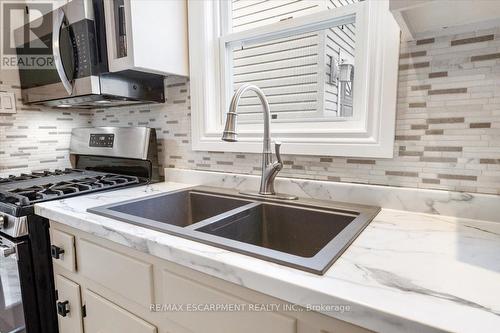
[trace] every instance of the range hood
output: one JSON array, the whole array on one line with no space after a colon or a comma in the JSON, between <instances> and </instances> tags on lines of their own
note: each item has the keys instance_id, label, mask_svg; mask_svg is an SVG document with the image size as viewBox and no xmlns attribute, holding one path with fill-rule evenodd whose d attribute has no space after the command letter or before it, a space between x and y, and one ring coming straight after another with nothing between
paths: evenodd
<instances>
[{"instance_id":1,"label":"range hood","mask_svg":"<svg viewBox=\"0 0 500 333\"><path fill-rule=\"evenodd\" d=\"M50 107L87 109L102 108L142 104L165 103L164 90L164 77L160 75L155 75L131 71L120 73L106 73L88 80L91 86L91 94L77 94L68 97L36 101L29 103L30 104L44 105ZM29 99L33 95L25 94L23 90L23 99Z\"/></svg>"}]
</instances>

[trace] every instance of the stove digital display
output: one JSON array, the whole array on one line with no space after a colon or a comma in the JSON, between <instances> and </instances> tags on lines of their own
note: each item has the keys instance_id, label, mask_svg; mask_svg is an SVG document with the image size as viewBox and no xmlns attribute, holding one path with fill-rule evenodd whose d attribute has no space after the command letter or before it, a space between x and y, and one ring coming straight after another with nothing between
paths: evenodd
<instances>
[{"instance_id":1,"label":"stove digital display","mask_svg":"<svg viewBox=\"0 0 500 333\"><path fill-rule=\"evenodd\" d=\"M90 139L89 146L92 147L97 147L112 148L114 143L114 134L90 134Z\"/></svg>"}]
</instances>

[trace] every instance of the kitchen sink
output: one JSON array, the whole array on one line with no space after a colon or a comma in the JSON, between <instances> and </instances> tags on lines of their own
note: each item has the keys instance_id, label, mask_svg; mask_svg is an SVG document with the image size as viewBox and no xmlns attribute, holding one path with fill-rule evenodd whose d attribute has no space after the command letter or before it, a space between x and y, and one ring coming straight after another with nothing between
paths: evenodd
<instances>
[{"instance_id":1,"label":"kitchen sink","mask_svg":"<svg viewBox=\"0 0 500 333\"><path fill-rule=\"evenodd\" d=\"M156 195L93 208L87 211L211 245L317 274L323 274L355 239L381 209L377 207L318 200L300 199L292 202L273 199L248 197L231 190L207 187L198 187L190 189Z\"/></svg>"}]
</instances>

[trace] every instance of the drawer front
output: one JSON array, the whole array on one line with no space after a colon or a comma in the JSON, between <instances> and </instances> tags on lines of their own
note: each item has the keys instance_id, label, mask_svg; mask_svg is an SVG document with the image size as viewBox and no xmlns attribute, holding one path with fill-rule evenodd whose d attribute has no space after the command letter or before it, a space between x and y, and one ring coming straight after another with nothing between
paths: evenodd
<instances>
[{"instance_id":1,"label":"drawer front","mask_svg":"<svg viewBox=\"0 0 500 333\"><path fill-rule=\"evenodd\" d=\"M84 276L119 294L124 297L145 306L149 308L153 301L153 269L152 265L127 256L84 240L80 240L78 248L79 254L79 271Z\"/></svg>"},{"instance_id":2,"label":"drawer front","mask_svg":"<svg viewBox=\"0 0 500 333\"><path fill-rule=\"evenodd\" d=\"M62 333L83 333L82 320L82 314L81 293L79 285L60 275L57 275L55 279L58 296L57 304L59 332Z\"/></svg>"},{"instance_id":3,"label":"drawer front","mask_svg":"<svg viewBox=\"0 0 500 333\"><path fill-rule=\"evenodd\" d=\"M75 238L74 236L58 230L52 228L50 229L51 237L51 245L52 259L54 264L59 266L72 272L76 272L75 245Z\"/></svg>"},{"instance_id":4,"label":"drawer front","mask_svg":"<svg viewBox=\"0 0 500 333\"><path fill-rule=\"evenodd\" d=\"M85 333L156 333L157 331L156 327L128 312L120 307L89 290L85 289L84 294L86 309L86 316L84 320Z\"/></svg>"},{"instance_id":5,"label":"drawer front","mask_svg":"<svg viewBox=\"0 0 500 333\"><path fill-rule=\"evenodd\" d=\"M295 318L291 318L278 313L266 312L236 311L232 312L224 311L190 311L185 308L178 311L167 312L166 314L172 320L194 332L199 333L253 333L257 332L264 333L295 333L297 324ZM238 306L247 302L220 291L171 273L167 271L163 271L163 283L164 297L162 303L189 306L193 305L210 306L218 304L222 306L236 304Z\"/></svg>"}]
</instances>

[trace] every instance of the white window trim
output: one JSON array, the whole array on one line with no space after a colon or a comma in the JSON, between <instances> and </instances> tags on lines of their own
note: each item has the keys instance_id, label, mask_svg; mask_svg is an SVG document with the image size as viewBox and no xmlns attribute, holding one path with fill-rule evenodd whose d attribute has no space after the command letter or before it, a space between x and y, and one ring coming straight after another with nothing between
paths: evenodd
<instances>
[{"instance_id":1,"label":"white window trim","mask_svg":"<svg viewBox=\"0 0 500 333\"><path fill-rule=\"evenodd\" d=\"M313 131L302 123L271 123L271 133L274 139L278 139L283 142L282 150L283 154L393 158L394 144L399 46L400 29L389 11L388 0L368 0L361 3L321 12L237 33L228 34L219 39L221 28L219 1L189 1L189 27L192 142L193 150L237 152L262 152L262 125L239 124L237 128L239 141L235 143L222 142L221 137L224 123L221 108L225 109L230 97L225 94L226 89L221 89L226 82L223 64L226 60L222 48L226 43L236 40L248 39L282 30L287 31L305 26L318 25L346 15L356 15L357 34L356 38L355 93L354 104L356 119L347 121L337 121L332 129L332 122L315 123Z\"/></svg>"}]
</instances>

